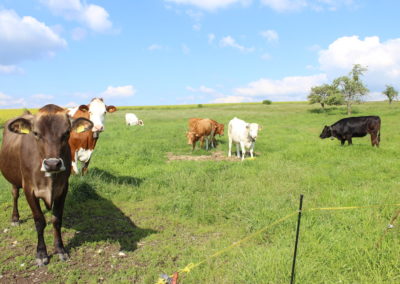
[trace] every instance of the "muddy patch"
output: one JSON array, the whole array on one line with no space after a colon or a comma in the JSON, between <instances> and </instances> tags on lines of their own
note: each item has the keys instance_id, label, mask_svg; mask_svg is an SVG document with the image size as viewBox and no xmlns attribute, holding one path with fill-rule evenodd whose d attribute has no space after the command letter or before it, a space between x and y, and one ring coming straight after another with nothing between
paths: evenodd
<instances>
[{"instance_id":1,"label":"muddy patch","mask_svg":"<svg viewBox=\"0 0 400 284\"><path fill-rule=\"evenodd\" d=\"M237 161L235 162L242 161L235 156L229 157L228 157L221 151L216 151L218 152L214 152L210 155L192 156L194 155L174 155L173 153L169 152L167 153L167 157L168 161L177 161L181 160L190 161Z\"/></svg>"}]
</instances>

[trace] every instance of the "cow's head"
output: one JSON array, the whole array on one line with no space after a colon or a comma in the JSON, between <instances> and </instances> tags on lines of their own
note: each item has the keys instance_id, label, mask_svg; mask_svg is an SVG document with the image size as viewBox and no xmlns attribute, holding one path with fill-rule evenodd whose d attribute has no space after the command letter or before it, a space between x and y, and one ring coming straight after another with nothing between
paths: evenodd
<instances>
[{"instance_id":1,"label":"cow's head","mask_svg":"<svg viewBox=\"0 0 400 284\"><path fill-rule=\"evenodd\" d=\"M89 113L89 118L93 123L94 127L93 125L92 131L97 133L100 132L104 131L104 124L105 116L107 112L111 113L116 111L118 109L114 106L106 106L102 98L95 98L87 105L82 105L78 108L82 111L85 112L85 111Z\"/></svg>"},{"instance_id":2,"label":"cow's head","mask_svg":"<svg viewBox=\"0 0 400 284\"><path fill-rule=\"evenodd\" d=\"M189 131L190 132L186 132L187 142L188 145L193 145L199 138L199 137L195 132Z\"/></svg>"},{"instance_id":3,"label":"cow's head","mask_svg":"<svg viewBox=\"0 0 400 284\"><path fill-rule=\"evenodd\" d=\"M218 135L222 136L224 135L224 124L222 124L218 123L217 126L216 130L216 134L220 134Z\"/></svg>"},{"instance_id":4,"label":"cow's head","mask_svg":"<svg viewBox=\"0 0 400 284\"><path fill-rule=\"evenodd\" d=\"M256 123L248 123L246 126L246 127L248 130L249 135L253 142L256 141L258 134L259 129L259 125Z\"/></svg>"},{"instance_id":5,"label":"cow's head","mask_svg":"<svg viewBox=\"0 0 400 284\"><path fill-rule=\"evenodd\" d=\"M93 123L89 120L84 118L79 118L75 120L70 119L67 113L67 111L60 107L51 104L45 106L39 110L38 114L34 115L25 115L10 122L8 126L8 130L17 134L24 135L33 135L35 143L29 146L36 148L37 151L40 157L40 170L44 172L46 176L51 176L52 173L60 172L66 170L63 158L63 154L67 153L68 142L70 131L81 132L89 130L93 127Z\"/></svg>"},{"instance_id":6,"label":"cow's head","mask_svg":"<svg viewBox=\"0 0 400 284\"><path fill-rule=\"evenodd\" d=\"M321 134L320 133L320 138L323 139L328 138L332 138L333 135L331 126L325 126Z\"/></svg>"},{"instance_id":7,"label":"cow's head","mask_svg":"<svg viewBox=\"0 0 400 284\"><path fill-rule=\"evenodd\" d=\"M138 120L138 125L143 126L144 126L144 124L143 120Z\"/></svg>"}]
</instances>

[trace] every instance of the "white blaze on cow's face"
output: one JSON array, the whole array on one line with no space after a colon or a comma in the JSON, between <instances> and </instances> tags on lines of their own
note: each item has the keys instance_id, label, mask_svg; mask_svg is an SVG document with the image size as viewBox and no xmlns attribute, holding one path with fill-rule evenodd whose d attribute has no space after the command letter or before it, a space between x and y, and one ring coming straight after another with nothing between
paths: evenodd
<instances>
[{"instance_id":1,"label":"white blaze on cow's face","mask_svg":"<svg viewBox=\"0 0 400 284\"><path fill-rule=\"evenodd\" d=\"M259 127L260 126L256 123L250 123L249 125L248 123L249 132L249 136L255 141L258 135Z\"/></svg>"},{"instance_id":2,"label":"white blaze on cow's face","mask_svg":"<svg viewBox=\"0 0 400 284\"><path fill-rule=\"evenodd\" d=\"M93 132L102 132L104 129L104 122L105 116L107 111L105 103L100 99L95 98L91 101L89 105L89 111L90 119L93 123L94 125L92 129Z\"/></svg>"}]
</instances>

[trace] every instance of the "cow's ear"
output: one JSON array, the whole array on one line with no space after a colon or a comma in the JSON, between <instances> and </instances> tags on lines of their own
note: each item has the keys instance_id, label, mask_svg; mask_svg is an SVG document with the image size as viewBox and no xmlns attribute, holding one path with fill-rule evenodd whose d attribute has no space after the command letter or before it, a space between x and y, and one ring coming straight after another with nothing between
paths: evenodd
<instances>
[{"instance_id":1,"label":"cow's ear","mask_svg":"<svg viewBox=\"0 0 400 284\"><path fill-rule=\"evenodd\" d=\"M89 106L87 105L80 105L78 109L83 112L88 112L89 110Z\"/></svg>"},{"instance_id":2,"label":"cow's ear","mask_svg":"<svg viewBox=\"0 0 400 284\"><path fill-rule=\"evenodd\" d=\"M31 121L24 118L18 118L11 122L8 126L9 131L19 134L29 134L32 130L32 123Z\"/></svg>"},{"instance_id":3,"label":"cow's ear","mask_svg":"<svg viewBox=\"0 0 400 284\"><path fill-rule=\"evenodd\" d=\"M106 108L107 112L111 112L110 113L117 111L117 108L116 107L111 105L112 106L107 106Z\"/></svg>"},{"instance_id":4,"label":"cow's ear","mask_svg":"<svg viewBox=\"0 0 400 284\"><path fill-rule=\"evenodd\" d=\"M72 125L71 130L76 132L77 133L81 133L92 129L93 125L93 123L89 120L85 118L78 118L72 122Z\"/></svg>"}]
</instances>

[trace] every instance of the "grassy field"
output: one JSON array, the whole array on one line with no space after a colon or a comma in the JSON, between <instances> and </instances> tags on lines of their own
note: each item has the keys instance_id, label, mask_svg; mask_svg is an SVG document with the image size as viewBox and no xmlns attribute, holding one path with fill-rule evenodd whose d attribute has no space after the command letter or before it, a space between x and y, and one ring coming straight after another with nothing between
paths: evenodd
<instances>
[{"instance_id":1,"label":"grassy field","mask_svg":"<svg viewBox=\"0 0 400 284\"><path fill-rule=\"evenodd\" d=\"M63 228L64 241L70 253L70 260L62 263L54 256L47 267L37 268L34 261L36 234L30 210L22 194L20 205L22 224L18 227L10 227L10 220L12 207L10 185L0 177L0 282L35 281L54 283L155 283L161 273L172 273L191 263L205 262L183 275L182 283L289 283L297 217L293 216L276 226L215 258L206 259L211 255L297 209L300 193L304 194L304 208L339 206L362 206L366 205L400 203L399 176L400 166L399 151L400 133L399 129L400 103L389 104L381 102L355 105L354 115L379 115L382 120L381 148L371 148L369 137L353 139L354 145L341 147L339 141L322 140L318 137L324 125L329 125L346 116L344 108L334 108L322 113L315 104L297 103L264 105L260 104L242 104L179 108L145 108L133 110L145 123L145 127L127 127L124 123L124 114L132 109L127 107L107 116L106 131L102 134L93 156L88 176L71 176L69 194L67 198ZM400 283L400 226L394 226L377 246L389 221L398 208L394 206L337 211L310 211L303 214L298 255L296 283ZM226 124L234 116L263 125L255 147L256 159L242 162L218 160L198 161L168 161L167 154L201 156L221 152L224 157L227 153L227 135L220 138L218 148L208 152L197 148L193 154L185 138L188 117L209 117ZM48 224L45 235L49 253L53 250L52 225ZM48 211L46 217L49 222L51 215Z\"/></svg>"}]
</instances>

